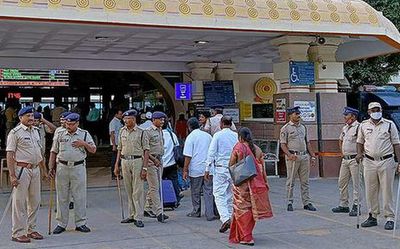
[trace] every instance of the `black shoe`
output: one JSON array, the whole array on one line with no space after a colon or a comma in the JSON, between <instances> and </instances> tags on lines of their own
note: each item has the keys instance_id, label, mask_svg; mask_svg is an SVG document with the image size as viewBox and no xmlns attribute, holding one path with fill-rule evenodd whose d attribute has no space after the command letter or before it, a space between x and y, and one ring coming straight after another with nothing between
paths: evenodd
<instances>
[{"instance_id":1,"label":"black shoe","mask_svg":"<svg viewBox=\"0 0 400 249\"><path fill-rule=\"evenodd\" d=\"M316 211L317 209L310 203L304 206L305 211L306 210L311 211Z\"/></svg>"},{"instance_id":2,"label":"black shoe","mask_svg":"<svg viewBox=\"0 0 400 249\"><path fill-rule=\"evenodd\" d=\"M224 233L229 229L231 224L231 220L230 219L228 220L222 224L219 230L220 233Z\"/></svg>"},{"instance_id":3,"label":"black shoe","mask_svg":"<svg viewBox=\"0 0 400 249\"><path fill-rule=\"evenodd\" d=\"M70 211L72 209L74 209L74 202L70 202L69 207Z\"/></svg>"},{"instance_id":4,"label":"black shoe","mask_svg":"<svg viewBox=\"0 0 400 249\"><path fill-rule=\"evenodd\" d=\"M377 226L377 219L372 217L372 213L371 215L370 213L368 219L361 224L361 227L368 227Z\"/></svg>"},{"instance_id":5,"label":"black shoe","mask_svg":"<svg viewBox=\"0 0 400 249\"><path fill-rule=\"evenodd\" d=\"M384 227L385 230L393 230L394 228L394 221L387 221Z\"/></svg>"},{"instance_id":6,"label":"black shoe","mask_svg":"<svg viewBox=\"0 0 400 249\"><path fill-rule=\"evenodd\" d=\"M131 218L127 218L123 220L120 222L124 224L129 223L134 223L135 221L136 220Z\"/></svg>"},{"instance_id":7,"label":"black shoe","mask_svg":"<svg viewBox=\"0 0 400 249\"><path fill-rule=\"evenodd\" d=\"M242 245L250 246L254 246L254 241L248 242L240 241L239 243Z\"/></svg>"},{"instance_id":8,"label":"black shoe","mask_svg":"<svg viewBox=\"0 0 400 249\"><path fill-rule=\"evenodd\" d=\"M287 211L293 211L293 206L290 202L290 204L288 204L287 209Z\"/></svg>"},{"instance_id":9,"label":"black shoe","mask_svg":"<svg viewBox=\"0 0 400 249\"><path fill-rule=\"evenodd\" d=\"M85 225L81 225L83 226L78 227L77 226L75 230L78 231L85 233L91 232L91 230Z\"/></svg>"},{"instance_id":10,"label":"black shoe","mask_svg":"<svg viewBox=\"0 0 400 249\"><path fill-rule=\"evenodd\" d=\"M358 207L357 205L353 205L352 208L352 209L349 214L349 216L353 216L351 217L356 216L357 216ZM361 208L360 206L359 214L361 215Z\"/></svg>"},{"instance_id":11,"label":"black shoe","mask_svg":"<svg viewBox=\"0 0 400 249\"><path fill-rule=\"evenodd\" d=\"M151 211L144 211L144 217L154 218L158 217Z\"/></svg>"},{"instance_id":12,"label":"black shoe","mask_svg":"<svg viewBox=\"0 0 400 249\"><path fill-rule=\"evenodd\" d=\"M332 208L332 212L337 213L349 213L350 211L349 207L337 206L339 207L336 207Z\"/></svg>"},{"instance_id":13,"label":"black shoe","mask_svg":"<svg viewBox=\"0 0 400 249\"><path fill-rule=\"evenodd\" d=\"M134 224L135 226L140 228L144 227L144 225L142 221L138 220L136 221L135 219Z\"/></svg>"},{"instance_id":14,"label":"black shoe","mask_svg":"<svg viewBox=\"0 0 400 249\"><path fill-rule=\"evenodd\" d=\"M167 215L163 214L159 214L157 217L157 220L162 223L166 222L164 221L167 220L169 217Z\"/></svg>"},{"instance_id":15,"label":"black shoe","mask_svg":"<svg viewBox=\"0 0 400 249\"><path fill-rule=\"evenodd\" d=\"M65 231L66 231L66 229L60 226L58 226L53 230L53 234L60 234Z\"/></svg>"},{"instance_id":16,"label":"black shoe","mask_svg":"<svg viewBox=\"0 0 400 249\"><path fill-rule=\"evenodd\" d=\"M187 216L190 217L194 217L199 218L201 216L200 213L190 212L192 213L188 213Z\"/></svg>"}]
</instances>

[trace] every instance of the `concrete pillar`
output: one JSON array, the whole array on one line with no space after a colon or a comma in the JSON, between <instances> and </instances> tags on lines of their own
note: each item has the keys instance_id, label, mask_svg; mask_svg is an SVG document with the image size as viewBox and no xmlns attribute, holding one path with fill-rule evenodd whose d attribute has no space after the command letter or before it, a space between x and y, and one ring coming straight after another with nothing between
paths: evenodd
<instances>
[{"instance_id":1,"label":"concrete pillar","mask_svg":"<svg viewBox=\"0 0 400 249\"><path fill-rule=\"evenodd\" d=\"M274 80L281 82L281 92L310 92L310 86L293 86L289 85L289 61L308 61L308 54L309 44L314 41L315 41L315 37L309 36L282 36L271 41L271 45L279 47L280 61L273 64Z\"/></svg>"},{"instance_id":2,"label":"concrete pillar","mask_svg":"<svg viewBox=\"0 0 400 249\"><path fill-rule=\"evenodd\" d=\"M192 92L192 102L204 102L203 81L211 81L215 79L215 75L213 71L217 64L216 63L204 62L192 62L186 65L188 66L188 67L191 71L192 87L193 85Z\"/></svg>"},{"instance_id":3,"label":"concrete pillar","mask_svg":"<svg viewBox=\"0 0 400 249\"><path fill-rule=\"evenodd\" d=\"M338 80L344 79L344 66L342 62L337 62L336 57L336 52L339 45L344 41L340 38L330 37L324 37L325 42L322 44L315 42L311 43L308 52L309 60L315 62L316 70L316 84L309 89L313 92L323 92L338 93Z\"/></svg>"},{"instance_id":4,"label":"concrete pillar","mask_svg":"<svg viewBox=\"0 0 400 249\"><path fill-rule=\"evenodd\" d=\"M239 91L240 85L239 87L239 82L234 80L234 76L236 65L232 63L217 63L217 64L214 71L215 73L215 80L232 80L233 82L235 98L236 100L238 99Z\"/></svg>"}]
</instances>

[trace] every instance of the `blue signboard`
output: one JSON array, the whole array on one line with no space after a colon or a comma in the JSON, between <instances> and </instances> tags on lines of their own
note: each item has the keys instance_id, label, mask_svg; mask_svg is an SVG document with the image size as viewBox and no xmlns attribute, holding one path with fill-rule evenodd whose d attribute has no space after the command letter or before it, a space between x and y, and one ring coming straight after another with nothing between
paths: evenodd
<instances>
[{"instance_id":1,"label":"blue signboard","mask_svg":"<svg viewBox=\"0 0 400 249\"><path fill-rule=\"evenodd\" d=\"M233 81L229 80L224 80L226 81L211 81L205 82L204 81L203 86L205 101L204 100L206 108L207 107L220 106L231 106L235 104L235 99Z\"/></svg>"},{"instance_id":2,"label":"blue signboard","mask_svg":"<svg viewBox=\"0 0 400 249\"><path fill-rule=\"evenodd\" d=\"M315 83L315 69L314 64L315 63L311 62L290 61L289 66L289 84L292 85L314 85Z\"/></svg>"},{"instance_id":3,"label":"blue signboard","mask_svg":"<svg viewBox=\"0 0 400 249\"><path fill-rule=\"evenodd\" d=\"M175 99L178 100L191 100L192 96L192 84L190 83L175 83Z\"/></svg>"}]
</instances>

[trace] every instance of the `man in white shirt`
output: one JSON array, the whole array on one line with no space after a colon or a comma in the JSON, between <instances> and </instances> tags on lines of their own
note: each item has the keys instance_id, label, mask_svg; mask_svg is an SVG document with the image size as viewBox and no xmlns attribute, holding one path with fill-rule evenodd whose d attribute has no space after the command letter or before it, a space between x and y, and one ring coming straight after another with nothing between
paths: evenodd
<instances>
[{"instance_id":1,"label":"man in white shirt","mask_svg":"<svg viewBox=\"0 0 400 249\"><path fill-rule=\"evenodd\" d=\"M186 139L183 153L185 157L185 160L183 172L183 179L185 180L190 176L191 194L193 211L186 216L191 217L201 217L201 189L203 189L203 193L205 204L205 215L208 221L216 219L216 216L214 212L214 200L212 190L212 181L204 181L208 149L210 145L212 138L209 134L199 129L200 127L198 120L193 117L188 120L188 126L190 133Z\"/></svg>"},{"instance_id":2,"label":"man in white shirt","mask_svg":"<svg viewBox=\"0 0 400 249\"><path fill-rule=\"evenodd\" d=\"M222 130L218 132L213 136L208 152L207 165L205 175L205 180L209 180L213 181L213 194L215 198L215 202L219 213L222 225L219 231L222 233L226 232L230 227L230 219L232 215L233 208L232 189L232 180L228 168L229 162L233 148L238 141L238 134L231 130L232 122L232 118L228 116L223 116L220 123ZM214 166L214 177L209 176L210 168L210 167Z\"/></svg>"},{"instance_id":3,"label":"man in white shirt","mask_svg":"<svg viewBox=\"0 0 400 249\"><path fill-rule=\"evenodd\" d=\"M180 189L178 180L177 165L174 156L174 147L179 146L179 142L177 137L173 131L168 128L168 124L166 121L163 126L164 153L162 157L163 171L162 178L165 179L171 180L174 188L175 193L177 200L176 206L179 206L179 202L181 198L180 195Z\"/></svg>"},{"instance_id":4,"label":"man in white shirt","mask_svg":"<svg viewBox=\"0 0 400 249\"><path fill-rule=\"evenodd\" d=\"M215 133L221 130L220 123L221 119L223 116L223 107L219 106L215 106L217 107L213 107L211 111L212 112L212 116L210 119L210 131L212 136L214 136ZM231 130L235 131L237 130L235 124L232 122Z\"/></svg>"},{"instance_id":5,"label":"man in white shirt","mask_svg":"<svg viewBox=\"0 0 400 249\"><path fill-rule=\"evenodd\" d=\"M120 129L124 126L123 125L121 121L123 112L122 110L116 110L113 119L110 121L109 126L110 144L112 147L111 169L112 180L115 180L116 178L114 171L117 153L117 149L119 134ZM122 178L121 175L120 178Z\"/></svg>"},{"instance_id":6,"label":"man in white shirt","mask_svg":"<svg viewBox=\"0 0 400 249\"><path fill-rule=\"evenodd\" d=\"M145 130L149 128L153 125L152 118L152 113L150 112L146 112L145 117L146 117L146 121L143 124L139 125L139 127Z\"/></svg>"}]
</instances>

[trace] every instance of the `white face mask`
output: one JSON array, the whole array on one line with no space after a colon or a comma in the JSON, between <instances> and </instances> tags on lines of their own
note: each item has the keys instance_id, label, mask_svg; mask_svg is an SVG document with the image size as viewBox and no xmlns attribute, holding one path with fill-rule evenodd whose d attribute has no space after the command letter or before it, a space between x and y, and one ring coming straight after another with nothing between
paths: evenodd
<instances>
[{"instance_id":1,"label":"white face mask","mask_svg":"<svg viewBox=\"0 0 400 249\"><path fill-rule=\"evenodd\" d=\"M381 119L382 117L382 112L373 112L375 113L371 113L370 116L372 119L377 120Z\"/></svg>"}]
</instances>

